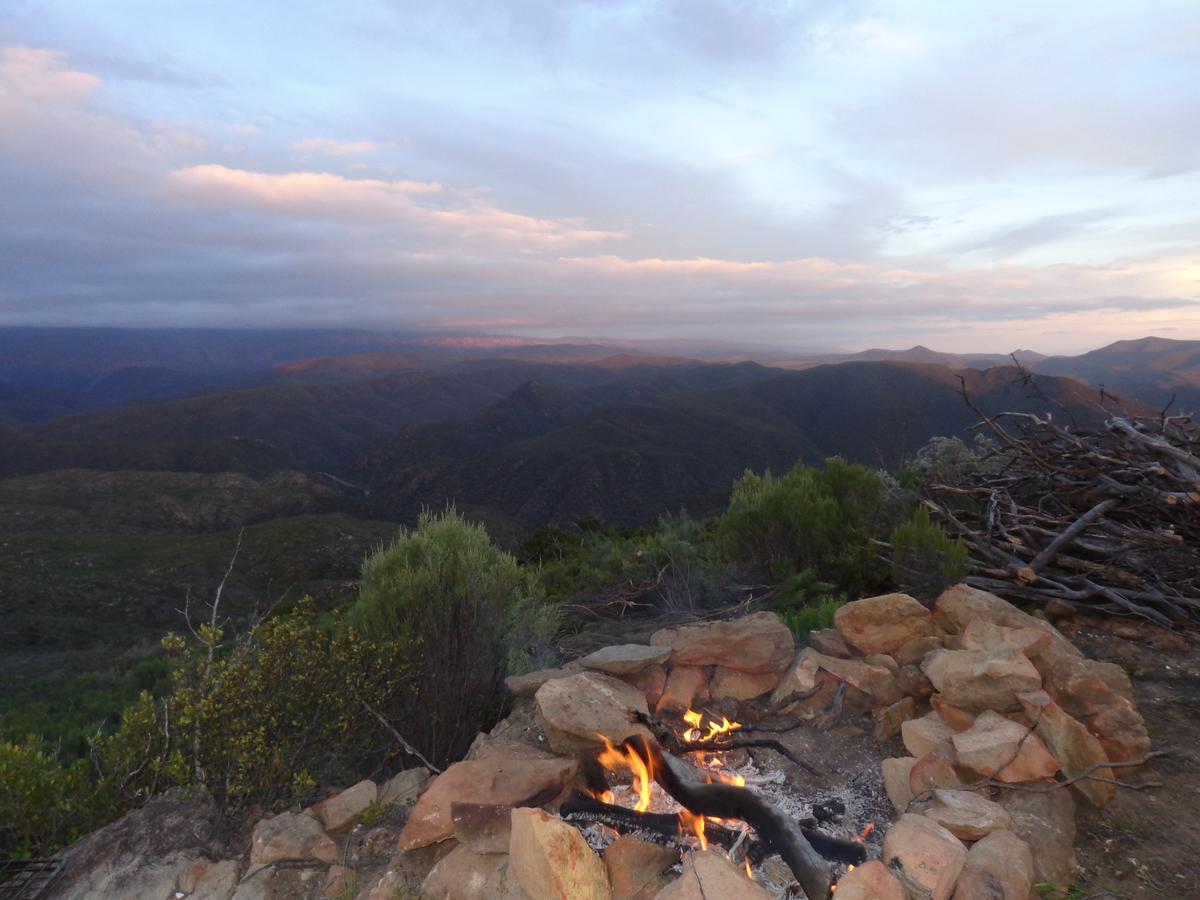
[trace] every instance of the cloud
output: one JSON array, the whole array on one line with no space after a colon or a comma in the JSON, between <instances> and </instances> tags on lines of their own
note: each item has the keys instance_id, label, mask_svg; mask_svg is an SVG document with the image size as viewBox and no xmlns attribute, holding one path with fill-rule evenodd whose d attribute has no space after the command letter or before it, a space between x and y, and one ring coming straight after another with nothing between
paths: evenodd
<instances>
[{"instance_id":1,"label":"cloud","mask_svg":"<svg viewBox=\"0 0 1200 900\"><path fill-rule=\"evenodd\" d=\"M300 152L337 157L353 157L373 152L381 148L382 144L369 140L362 140L350 141L327 138L306 138L291 144L292 148Z\"/></svg>"},{"instance_id":2,"label":"cloud","mask_svg":"<svg viewBox=\"0 0 1200 900\"><path fill-rule=\"evenodd\" d=\"M87 96L100 86L100 79L91 74L71 69L67 66L65 54L47 50L21 46L7 46L0 49L0 91L9 98L42 103L51 103L59 101L77 101Z\"/></svg>"}]
</instances>

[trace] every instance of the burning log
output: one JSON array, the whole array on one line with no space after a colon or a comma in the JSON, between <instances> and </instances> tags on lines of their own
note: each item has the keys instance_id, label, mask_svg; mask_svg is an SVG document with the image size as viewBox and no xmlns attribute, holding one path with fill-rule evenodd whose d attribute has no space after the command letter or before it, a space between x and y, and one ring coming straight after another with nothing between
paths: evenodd
<instances>
[{"instance_id":1,"label":"burning log","mask_svg":"<svg viewBox=\"0 0 1200 900\"><path fill-rule=\"evenodd\" d=\"M702 782L697 771L691 766L665 752L656 741L637 735L627 740L624 745L630 755L639 758L648 774L673 798L695 815L739 819L748 823L761 838L777 850L811 900L830 900L832 883L829 870L802 831L799 825L753 792L742 787L722 783L716 784Z\"/></svg>"},{"instance_id":2,"label":"burning log","mask_svg":"<svg viewBox=\"0 0 1200 900\"><path fill-rule=\"evenodd\" d=\"M799 767L817 777L825 775L822 771L794 753L775 738L754 737L749 734L737 732L745 727L740 723L732 722L722 716L722 723L709 722L707 734L702 733L702 717L700 713L688 710L683 717L689 726L681 739L669 726L650 716L635 712L631 717L649 728L661 745L673 753L711 752L718 753L741 749L761 748L773 750ZM798 727L799 723L794 723L787 730Z\"/></svg>"}]
</instances>

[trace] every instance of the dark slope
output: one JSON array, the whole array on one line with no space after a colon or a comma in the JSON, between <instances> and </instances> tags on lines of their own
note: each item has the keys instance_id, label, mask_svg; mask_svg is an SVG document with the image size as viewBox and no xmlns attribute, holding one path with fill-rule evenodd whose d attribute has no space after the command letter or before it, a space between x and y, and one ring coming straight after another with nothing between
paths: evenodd
<instances>
[{"instance_id":1,"label":"dark slope","mask_svg":"<svg viewBox=\"0 0 1200 900\"><path fill-rule=\"evenodd\" d=\"M1073 377L1106 389L1123 399L1139 400L1160 409L1175 397L1171 412L1200 412L1200 342L1149 337L1137 340L1121 341L1079 356L1047 358L1036 364L1036 372Z\"/></svg>"}]
</instances>

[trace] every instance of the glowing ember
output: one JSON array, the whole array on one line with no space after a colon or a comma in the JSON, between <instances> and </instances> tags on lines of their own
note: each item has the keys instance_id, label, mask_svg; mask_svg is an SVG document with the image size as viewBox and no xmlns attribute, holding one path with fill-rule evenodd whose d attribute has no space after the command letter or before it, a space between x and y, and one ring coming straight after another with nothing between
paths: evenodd
<instances>
[{"instance_id":1,"label":"glowing ember","mask_svg":"<svg viewBox=\"0 0 1200 900\"><path fill-rule=\"evenodd\" d=\"M746 874L749 879L753 881L754 877L751 865L749 859L745 858L743 862Z\"/></svg>"},{"instance_id":2,"label":"glowing ember","mask_svg":"<svg viewBox=\"0 0 1200 900\"><path fill-rule=\"evenodd\" d=\"M681 830L685 827L690 828L692 832L698 840L702 850L707 850L708 844L705 832L706 823L705 817L692 813L686 809L682 809L679 814Z\"/></svg>"},{"instance_id":3,"label":"glowing ember","mask_svg":"<svg viewBox=\"0 0 1200 900\"><path fill-rule=\"evenodd\" d=\"M859 834L851 840L860 844L864 844L866 840L872 833L876 825L872 822L867 824Z\"/></svg>"}]
</instances>

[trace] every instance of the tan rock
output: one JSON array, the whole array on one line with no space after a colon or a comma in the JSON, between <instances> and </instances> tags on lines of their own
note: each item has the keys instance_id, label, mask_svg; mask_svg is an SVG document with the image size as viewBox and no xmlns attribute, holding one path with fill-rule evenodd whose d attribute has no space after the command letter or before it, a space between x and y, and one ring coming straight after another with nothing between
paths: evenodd
<instances>
[{"instance_id":1,"label":"tan rock","mask_svg":"<svg viewBox=\"0 0 1200 900\"><path fill-rule=\"evenodd\" d=\"M961 636L961 649L979 652L989 655L1007 655L1018 653L1029 657L1042 652L1050 645L1050 636L1048 632L1035 627L1010 628L981 619L975 619L968 623Z\"/></svg>"},{"instance_id":2,"label":"tan rock","mask_svg":"<svg viewBox=\"0 0 1200 900\"><path fill-rule=\"evenodd\" d=\"M454 837L459 843L467 846L477 853L507 853L510 840L511 818L512 807L508 805L453 802L451 806L451 817Z\"/></svg>"},{"instance_id":3,"label":"tan rock","mask_svg":"<svg viewBox=\"0 0 1200 900\"><path fill-rule=\"evenodd\" d=\"M1060 769L1059 763L1036 734L1028 734L1029 728L992 711L986 711L980 714L971 728L952 737L959 766L982 778L995 778L1006 783L1023 783L1052 778Z\"/></svg>"},{"instance_id":4,"label":"tan rock","mask_svg":"<svg viewBox=\"0 0 1200 900\"><path fill-rule=\"evenodd\" d=\"M424 765L402 771L380 786L378 802L382 805L412 805L419 797L427 787L431 773Z\"/></svg>"},{"instance_id":5,"label":"tan rock","mask_svg":"<svg viewBox=\"0 0 1200 900\"><path fill-rule=\"evenodd\" d=\"M240 871L240 864L237 860L210 861L206 859L199 859L180 875L177 886L179 891L188 895L188 900L230 900L237 888Z\"/></svg>"},{"instance_id":6,"label":"tan rock","mask_svg":"<svg viewBox=\"0 0 1200 900\"><path fill-rule=\"evenodd\" d=\"M576 828L539 809L519 808L512 811L511 836L509 856L514 875L524 891L532 897L543 900L611 900L612 894L606 868Z\"/></svg>"},{"instance_id":7,"label":"tan rock","mask_svg":"<svg viewBox=\"0 0 1200 900\"><path fill-rule=\"evenodd\" d=\"M624 644L602 648L578 660L584 668L619 676L635 674L651 666L664 664L671 655L671 647Z\"/></svg>"},{"instance_id":8,"label":"tan rock","mask_svg":"<svg viewBox=\"0 0 1200 900\"><path fill-rule=\"evenodd\" d=\"M298 813L285 812L258 822L252 831L250 860L251 864L267 864L287 860L305 860L317 858L314 853L323 843L331 843L316 817L306 812Z\"/></svg>"},{"instance_id":9,"label":"tan rock","mask_svg":"<svg viewBox=\"0 0 1200 900\"><path fill-rule=\"evenodd\" d=\"M1063 656L1045 674L1045 688L1068 714L1083 720L1123 701L1132 704L1134 697L1131 679L1123 668L1115 664L1080 658Z\"/></svg>"},{"instance_id":10,"label":"tan rock","mask_svg":"<svg viewBox=\"0 0 1200 900\"><path fill-rule=\"evenodd\" d=\"M919 701L930 697L933 692L933 685L918 665L906 665L901 667L900 671L896 678L896 682L903 694L910 696Z\"/></svg>"},{"instance_id":11,"label":"tan rock","mask_svg":"<svg viewBox=\"0 0 1200 900\"><path fill-rule=\"evenodd\" d=\"M893 673L884 667L871 665L861 660L845 660L823 656L812 651L820 668L825 670L847 684L867 694L876 702L890 705L903 697Z\"/></svg>"},{"instance_id":12,"label":"tan rock","mask_svg":"<svg viewBox=\"0 0 1200 900\"><path fill-rule=\"evenodd\" d=\"M913 665L919 665L927 654L943 647L942 639L935 635L917 637L907 641L895 650L891 655L900 666Z\"/></svg>"},{"instance_id":13,"label":"tan rock","mask_svg":"<svg viewBox=\"0 0 1200 900\"><path fill-rule=\"evenodd\" d=\"M1151 740L1142 717L1131 702L1121 699L1089 719L1085 722L1089 731L1097 737L1109 762L1126 762L1142 758L1151 751ZM1124 769L1117 770L1119 775L1130 775L1133 769Z\"/></svg>"},{"instance_id":14,"label":"tan rock","mask_svg":"<svg viewBox=\"0 0 1200 900\"><path fill-rule=\"evenodd\" d=\"M896 659L887 654L877 653L879 654L870 654L864 657L862 661L870 665L887 669L894 677L899 674L900 666Z\"/></svg>"},{"instance_id":15,"label":"tan rock","mask_svg":"<svg viewBox=\"0 0 1200 900\"><path fill-rule=\"evenodd\" d=\"M323 897L336 898L345 896L349 892L354 894L356 885L356 874L354 870L342 865L336 864L329 867L326 877L323 892Z\"/></svg>"},{"instance_id":16,"label":"tan rock","mask_svg":"<svg viewBox=\"0 0 1200 900\"><path fill-rule=\"evenodd\" d=\"M485 760L503 758L557 760L562 758L544 748L527 743L504 738L497 738L481 733L476 738L467 754L466 759L473 760Z\"/></svg>"},{"instance_id":17,"label":"tan rock","mask_svg":"<svg viewBox=\"0 0 1200 900\"><path fill-rule=\"evenodd\" d=\"M940 717L937 712L932 711L923 717L904 722L901 727L902 740L908 752L918 759L940 744L950 739L955 733Z\"/></svg>"},{"instance_id":18,"label":"tan rock","mask_svg":"<svg viewBox=\"0 0 1200 900\"><path fill-rule=\"evenodd\" d=\"M950 740L945 740L917 760L910 773L910 787L914 796L921 796L937 788L954 789L962 787L964 782L958 772L954 747Z\"/></svg>"},{"instance_id":19,"label":"tan rock","mask_svg":"<svg viewBox=\"0 0 1200 900\"><path fill-rule=\"evenodd\" d=\"M354 825L360 815L376 802L378 797L378 787L372 780L366 779L347 789L314 805L311 811L322 823L326 832L332 834L347 831Z\"/></svg>"},{"instance_id":20,"label":"tan rock","mask_svg":"<svg viewBox=\"0 0 1200 900\"><path fill-rule=\"evenodd\" d=\"M515 805L528 803L539 804L553 799L577 775L578 765L575 760L496 757L488 759L467 760L453 764L433 780L414 808L400 837L399 846L400 850L411 850L443 840L453 835L452 806L454 802Z\"/></svg>"},{"instance_id":21,"label":"tan rock","mask_svg":"<svg viewBox=\"0 0 1200 900\"><path fill-rule=\"evenodd\" d=\"M1075 804L1069 791L1060 789L1043 792L1012 791L1001 794L1000 803L1009 812L1013 822L1013 832L1029 846L1032 851L1035 877L1036 881L1068 886L1074 879L1077 866L1074 851L1076 832Z\"/></svg>"},{"instance_id":22,"label":"tan rock","mask_svg":"<svg viewBox=\"0 0 1200 900\"><path fill-rule=\"evenodd\" d=\"M1001 711L1018 711L1021 707L1017 694L1040 689L1041 677L1031 662L1021 654L994 656L976 651L962 650L939 650L928 655L922 665L922 669L945 702L968 711L996 710Z\"/></svg>"},{"instance_id":23,"label":"tan rock","mask_svg":"<svg viewBox=\"0 0 1200 900\"><path fill-rule=\"evenodd\" d=\"M684 856L681 876L660 891L654 900L726 900L770 900L771 895L732 864L724 853L717 851L692 851Z\"/></svg>"},{"instance_id":24,"label":"tan rock","mask_svg":"<svg viewBox=\"0 0 1200 900\"><path fill-rule=\"evenodd\" d=\"M966 864L967 852L961 841L944 828L925 816L905 813L886 833L883 845L884 861L890 867L898 867L904 874L930 893L931 900L949 900L959 875Z\"/></svg>"},{"instance_id":25,"label":"tan rock","mask_svg":"<svg viewBox=\"0 0 1200 900\"><path fill-rule=\"evenodd\" d=\"M940 694L934 693L929 698L931 707L938 715L946 725L956 732L968 730L974 724L977 714L951 705L944 700Z\"/></svg>"},{"instance_id":26,"label":"tan rock","mask_svg":"<svg viewBox=\"0 0 1200 900\"><path fill-rule=\"evenodd\" d=\"M515 696L528 696L534 694L541 686L549 681L570 676L578 673L560 668L549 668L521 675L506 676L504 683L508 691Z\"/></svg>"},{"instance_id":27,"label":"tan rock","mask_svg":"<svg viewBox=\"0 0 1200 900\"><path fill-rule=\"evenodd\" d=\"M429 873L421 887L421 897L427 900L534 900L518 884L510 871L510 861L506 854L480 854L461 844L440 860ZM389 900L396 896L411 896L407 894L392 893L384 895Z\"/></svg>"},{"instance_id":28,"label":"tan rock","mask_svg":"<svg viewBox=\"0 0 1200 900\"><path fill-rule=\"evenodd\" d=\"M664 688L655 708L656 714L661 715L665 713L680 713L704 702L709 698L708 676L704 668L689 666L675 666L670 670Z\"/></svg>"},{"instance_id":29,"label":"tan rock","mask_svg":"<svg viewBox=\"0 0 1200 900\"><path fill-rule=\"evenodd\" d=\"M864 654L891 653L912 639L933 636L933 623L931 614L921 603L907 594L893 593L854 601L843 606L835 613L835 626L848 646Z\"/></svg>"},{"instance_id":30,"label":"tan rock","mask_svg":"<svg viewBox=\"0 0 1200 900\"><path fill-rule=\"evenodd\" d=\"M968 852L966 865L958 880L952 900L1028 900L1031 896L1034 884L1034 869L1032 852L1029 846L1011 831L999 830L993 832L972 846Z\"/></svg>"},{"instance_id":31,"label":"tan rock","mask_svg":"<svg viewBox=\"0 0 1200 900\"><path fill-rule=\"evenodd\" d=\"M935 789L931 804L924 810L924 814L965 842L978 840L995 831L1010 829L1012 823L1010 815L998 804L973 791Z\"/></svg>"},{"instance_id":32,"label":"tan rock","mask_svg":"<svg viewBox=\"0 0 1200 900\"><path fill-rule=\"evenodd\" d=\"M911 772L918 761L915 757L885 758L881 764L882 774L886 793L897 813L903 813L907 811L908 807L914 796L910 781Z\"/></svg>"},{"instance_id":33,"label":"tan rock","mask_svg":"<svg viewBox=\"0 0 1200 900\"><path fill-rule=\"evenodd\" d=\"M623 834L605 852L603 861L607 870L614 900L650 900L672 880L665 874L678 860L678 851L640 840L630 834Z\"/></svg>"},{"instance_id":34,"label":"tan rock","mask_svg":"<svg viewBox=\"0 0 1200 900\"><path fill-rule=\"evenodd\" d=\"M972 620L981 620L1009 628L1038 628L1049 635L1050 644L1033 662L1042 669L1041 660L1049 661L1064 656L1083 657L1082 653L1049 622L1026 614L998 596L960 583L941 594L933 606L934 621L947 631L956 634L961 634Z\"/></svg>"},{"instance_id":35,"label":"tan rock","mask_svg":"<svg viewBox=\"0 0 1200 900\"><path fill-rule=\"evenodd\" d=\"M905 697L901 700L881 709L874 715L874 737L880 743L885 743L900 733L904 724L914 718L916 714L916 703L912 697Z\"/></svg>"},{"instance_id":36,"label":"tan rock","mask_svg":"<svg viewBox=\"0 0 1200 900\"><path fill-rule=\"evenodd\" d=\"M559 753L569 753L602 745L600 734L616 744L636 734L650 736L646 726L631 721L630 714L636 712L649 715L643 692L620 680L598 672L587 672L548 682L538 689L534 701L539 721L552 749Z\"/></svg>"},{"instance_id":37,"label":"tan rock","mask_svg":"<svg viewBox=\"0 0 1200 900\"><path fill-rule=\"evenodd\" d=\"M837 658L851 658L852 654L839 632L833 628L815 630L809 633L808 640L810 645L819 653Z\"/></svg>"},{"instance_id":38,"label":"tan rock","mask_svg":"<svg viewBox=\"0 0 1200 900\"><path fill-rule=\"evenodd\" d=\"M781 672L752 673L719 666L715 669L710 685L710 693L713 700L729 699L740 701L751 700L773 691L780 684Z\"/></svg>"},{"instance_id":39,"label":"tan rock","mask_svg":"<svg viewBox=\"0 0 1200 900\"><path fill-rule=\"evenodd\" d=\"M663 693L667 682L667 671L663 665L655 664L633 675L623 676L622 679L643 693L646 699L647 707L651 709L655 708Z\"/></svg>"},{"instance_id":40,"label":"tan rock","mask_svg":"<svg viewBox=\"0 0 1200 900\"><path fill-rule=\"evenodd\" d=\"M1107 761L1107 755L1097 738L1081 723L1069 715L1043 690L1019 695L1029 721L1055 758L1061 763L1064 774L1071 778ZM1104 806L1115 794L1115 785L1084 778L1074 783L1075 788L1096 806ZM1102 766L1091 773L1098 777L1112 780L1114 776L1111 769Z\"/></svg>"},{"instance_id":41,"label":"tan rock","mask_svg":"<svg viewBox=\"0 0 1200 900\"><path fill-rule=\"evenodd\" d=\"M873 860L854 868L841 878L837 884L836 894L837 900L905 900L904 893L899 881L890 873L880 860Z\"/></svg>"},{"instance_id":42,"label":"tan rock","mask_svg":"<svg viewBox=\"0 0 1200 900\"><path fill-rule=\"evenodd\" d=\"M816 676L820 666L819 661L823 655L807 647L802 649L785 673L773 692L770 701L773 708L785 702L786 698L807 695L817 687Z\"/></svg>"},{"instance_id":43,"label":"tan rock","mask_svg":"<svg viewBox=\"0 0 1200 900\"><path fill-rule=\"evenodd\" d=\"M768 612L759 612L734 620L677 626L660 630L652 635L650 644L660 647L671 647L671 664L690 666L718 665L750 672L777 672L786 668L794 653L794 640L790 630L776 614Z\"/></svg>"}]
</instances>

